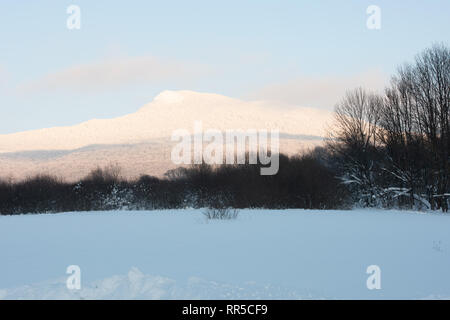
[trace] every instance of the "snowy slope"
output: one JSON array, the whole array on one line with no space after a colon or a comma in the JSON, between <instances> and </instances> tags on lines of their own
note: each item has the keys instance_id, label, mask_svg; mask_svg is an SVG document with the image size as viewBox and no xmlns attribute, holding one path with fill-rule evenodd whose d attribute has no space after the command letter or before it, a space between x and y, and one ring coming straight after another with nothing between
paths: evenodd
<instances>
[{"instance_id":1,"label":"snowy slope","mask_svg":"<svg viewBox=\"0 0 450 320\"><path fill-rule=\"evenodd\" d=\"M216 94L200 93L189 91L164 91L151 102L143 107L135 113L114 119L92 120L70 127L58 127L4 135L0 135L0 153L8 153L21 151L50 150L70 150L84 147L90 145L131 144L147 142L154 139L170 137L175 129L185 129L193 132L194 121L202 121L204 129L212 128L222 130L231 129L279 129L281 133L299 135L323 136L326 122L331 119L331 112L308 108L279 106L264 102L248 102L235 99Z\"/></svg>"},{"instance_id":2,"label":"snowy slope","mask_svg":"<svg viewBox=\"0 0 450 320\"><path fill-rule=\"evenodd\" d=\"M79 299L138 298L151 299L194 298L215 299L278 298L297 299L320 298L389 298L450 298L450 216L412 212L372 210L338 211L278 210L243 210L237 220L206 222L200 210L145 212L101 212L46 215L0 216L0 298L8 299L25 298L68 298ZM65 287L66 267L73 264L81 266L82 286L81 291L70 291ZM378 265L381 269L381 290L368 290L366 268L370 265Z\"/></svg>"},{"instance_id":3,"label":"snowy slope","mask_svg":"<svg viewBox=\"0 0 450 320\"><path fill-rule=\"evenodd\" d=\"M113 119L93 120L70 127L59 127L4 135L0 135L0 178L10 178L18 180L38 174L47 174L56 175L70 181L77 181L99 166L103 167L113 164L119 165L125 178L133 179L145 174L162 177L168 170L178 167L170 160L171 151L176 142L170 140L172 134L175 130L184 129L193 134L195 121L202 121L203 130L210 129L226 130L267 129L280 129L280 152L291 155L322 144L326 125L331 121L332 116L330 112L307 108L282 106L261 101L257 102L247 102L215 94L201 93L189 91L165 91L135 113Z\"/></svg>"}]
</instances>

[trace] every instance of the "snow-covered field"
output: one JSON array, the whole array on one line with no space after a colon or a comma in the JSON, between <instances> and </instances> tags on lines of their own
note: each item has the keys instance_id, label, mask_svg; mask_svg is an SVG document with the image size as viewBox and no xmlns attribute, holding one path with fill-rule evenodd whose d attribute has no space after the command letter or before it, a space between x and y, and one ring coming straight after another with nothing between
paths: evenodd
<instances>
[{"instance_id":1,"label":"snow-covered field","mask_svg":"<svg viewBox=\"0 0 450 320\"><path fill-rule=\"evenodd\" d=\"M347 298L352 299L407 298L450 298L450 215L378 210L330 211L298 210L241 210L238 220L226 221L206 221L201 210L177 210L179 211L73 213L0 217L0 299L33 298L45 298L106 299L110 298L179 299L320 299ZM81 269L81 290L72 291L66 288L66 267L77 264ZM366 286L367 275L366 270L369 265L378 265L381 270L381 290L369 290Z\"/></svg>"}]
</instances>

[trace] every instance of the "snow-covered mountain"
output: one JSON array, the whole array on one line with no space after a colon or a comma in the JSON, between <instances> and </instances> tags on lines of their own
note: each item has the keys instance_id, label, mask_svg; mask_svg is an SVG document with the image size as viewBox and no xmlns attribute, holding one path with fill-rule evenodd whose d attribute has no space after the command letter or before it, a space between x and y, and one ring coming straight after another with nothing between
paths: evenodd
<instances>
[{"instance_id":1,"label":"snow-covered mountain","mask_svg":"<svg viewBox=\"0 0 450 320\"><path fill-rule=\"evenodd\" d=\"M283 106L265 101L243 101L216 94L187 91L163 91L151 102L145 105L135 113L112 119L95 119L74 126L50 128L4 135L0 135L0 176L21 177L38 172L51 173L71 178L85 174L94 167L116 162L123 168L127 176L135 176L143 173L160 175L174 166L170 163L171 135L175 130L185 129L193 133L195 121L201 121L204 129L232 130L261 129L278 129L280 133L280 151L291 154L297 152L302 148L319 144L324 134L326 125L332 119L332 113L328 111L302 107Z\"/></svg>"}]
</instances>

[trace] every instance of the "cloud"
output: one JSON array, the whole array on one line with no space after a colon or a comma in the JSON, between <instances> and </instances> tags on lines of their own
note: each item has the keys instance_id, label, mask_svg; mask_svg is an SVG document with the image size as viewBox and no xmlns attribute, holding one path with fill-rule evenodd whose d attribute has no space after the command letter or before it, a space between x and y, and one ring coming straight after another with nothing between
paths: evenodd
<instances>
[{"instance_id":1,"label":"cloud","mask_svg":"<svg viewBox=\"0 0 450 320\"><path fill-rule=\"evenodd\" d=\"M372 70L363 73L345 77L339 76L303 77L299 77L287 82L268 85L244 97L251 99L268 100L282 102L287 104L326 109L332 109L337 102L342 98L346 91L361 86L373 91L381 92L388 81L388 76L377 70Z\"/></svg>"},{"instance_id":2,"label":"cloud","mask_svg":"<svg viewBox=\"0 0 450 320\"><path fill-rule=\"evenodd\" d=\"M114 90L133 85L151 84L180 84L187 83L210 72L210 68L204 65L145 56L143 57L133 57L110 59L93 63L76 65L44 76L22 85L18 88L20 92L29 93L47 91L58 91L92 93L103 91Z\"/></svg>"}]
</instances>

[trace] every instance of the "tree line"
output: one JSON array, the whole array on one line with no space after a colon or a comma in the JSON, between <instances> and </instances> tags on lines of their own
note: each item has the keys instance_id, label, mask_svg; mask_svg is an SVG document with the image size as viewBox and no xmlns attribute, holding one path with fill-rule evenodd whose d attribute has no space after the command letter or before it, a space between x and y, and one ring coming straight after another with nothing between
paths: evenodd
<instances>
[{"instance_id":1,"label":"tree line","mask_svg":"<svg viewBox=\"0 0 450 320\"><path fill-rule=\"evenodd\" d=\"M339 208L345 205L346 193L345 189L336 177L337 173L323 162L320 149L301 156L291 157L280 155L280 169L277 175L269 176L260 175L260 165L221 165L217 166L205 164L193 165L187 168L180 168L167 172L163 179L145 175L134 181L123 180L120 175L120 168L113 166L95 169L89 175L77 182L69 183L58 178L46 175L40 175L17 182L0 181L0 214L47 213L78 211L121 210L143 210L193 208L264 208L279 209L290 208L323 209Z\"/></svg>"},{"instance_id":2,"label":"tree line","mask_svg":"<svg viewBox=\"0 0 450 320\"><path fill-rule=\"evenodd\" d=\"M442 44L437 44L417 55L414 62L405 64L400 67L383 94L378 94L359 88L348 92L335 108L335 125L330 132L327 149L339 159L341 181L348 186L354 201L364 206L401 207L448 211L450 195L450 114L449 110L450 96L450 49Z\"/></svg>"}]
</instances>

